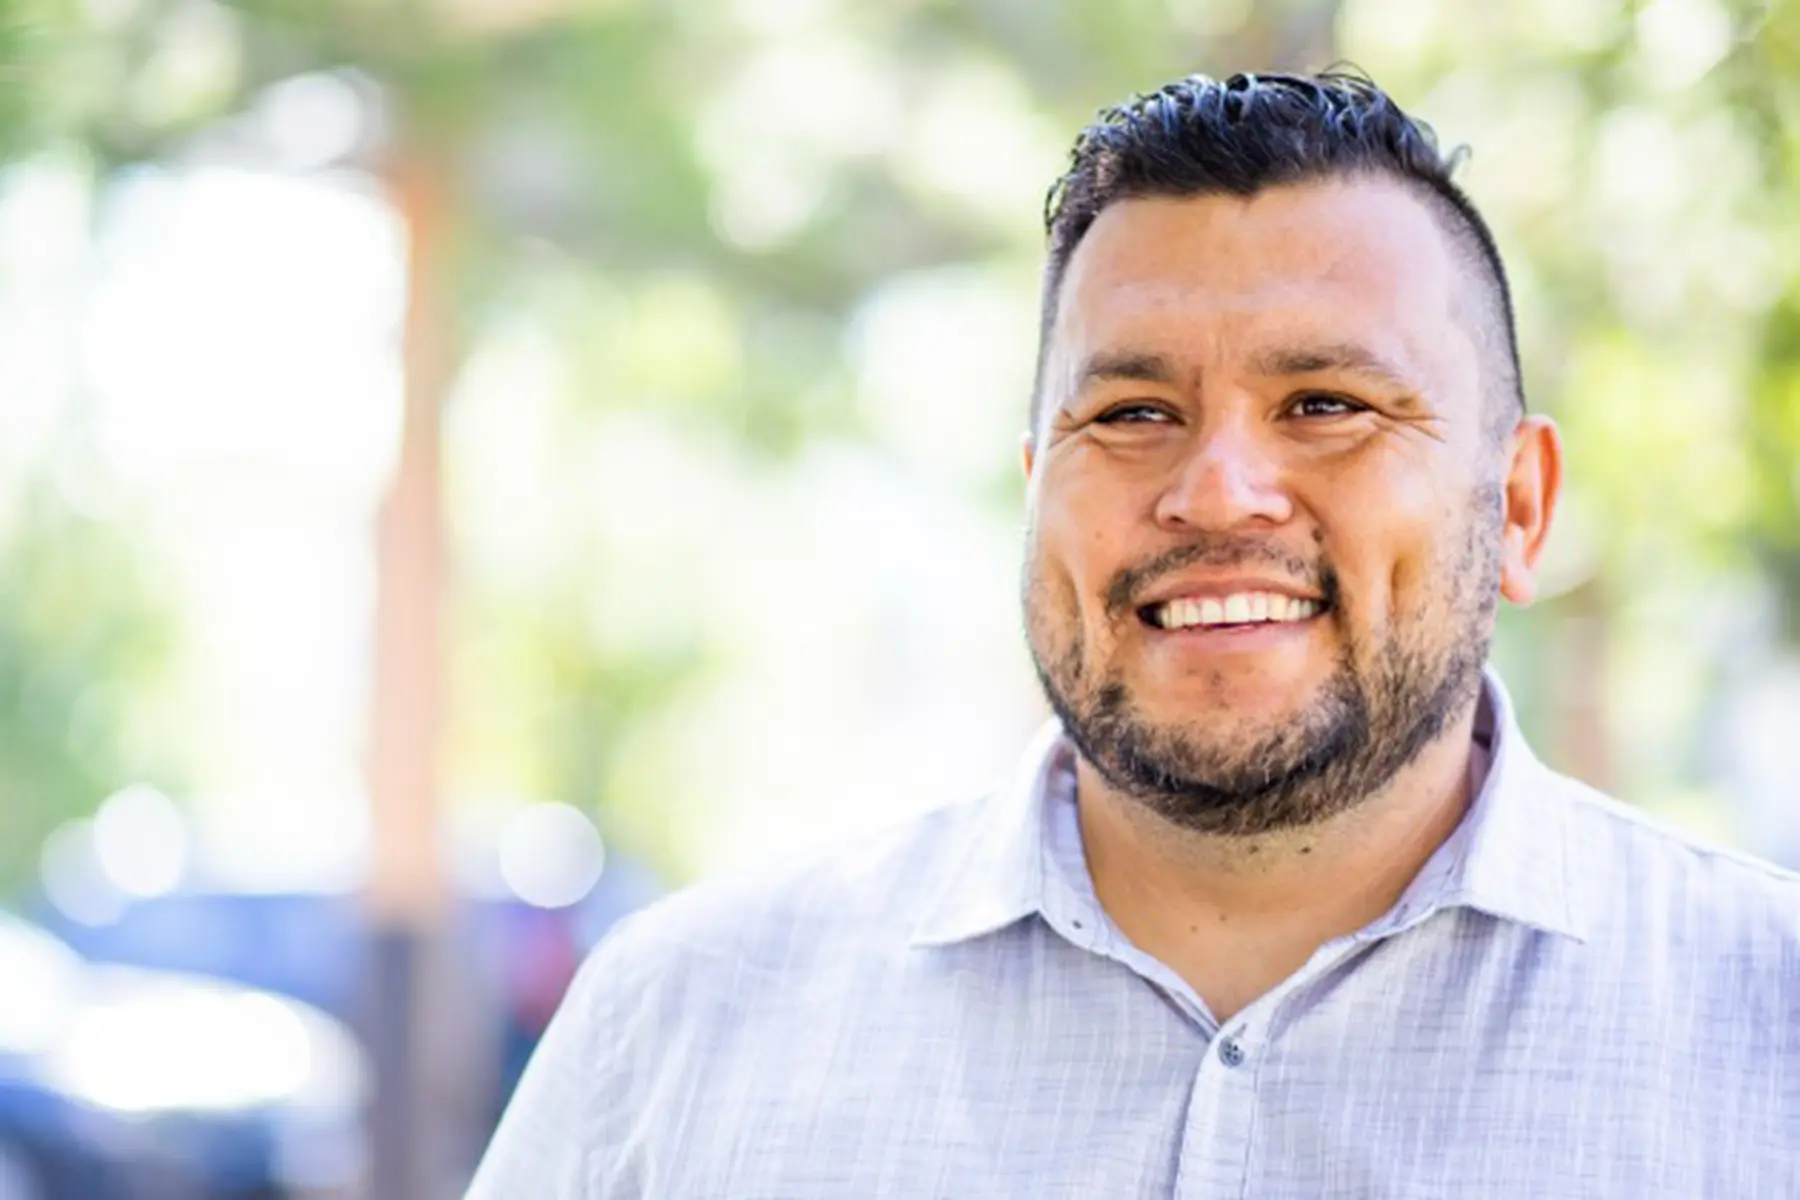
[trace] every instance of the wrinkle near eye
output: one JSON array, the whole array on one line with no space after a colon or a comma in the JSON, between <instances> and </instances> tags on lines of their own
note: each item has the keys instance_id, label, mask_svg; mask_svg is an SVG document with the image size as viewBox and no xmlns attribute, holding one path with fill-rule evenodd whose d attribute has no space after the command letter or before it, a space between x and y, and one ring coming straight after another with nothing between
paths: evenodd
<instances>
[{"instance_id":1,"label":"wrinkle near eye","mask_svg":"<svg viewBox=\"0 0 1800 1200\"><path fill-rule=\"evenodd\" d=\"M1396 424L1415 431L1441 444L1448 444L1450 437L1446 421L1439 415L1428 413L1417 413L1397 416L1388 418Z\"/></svg>"}]
</instances>

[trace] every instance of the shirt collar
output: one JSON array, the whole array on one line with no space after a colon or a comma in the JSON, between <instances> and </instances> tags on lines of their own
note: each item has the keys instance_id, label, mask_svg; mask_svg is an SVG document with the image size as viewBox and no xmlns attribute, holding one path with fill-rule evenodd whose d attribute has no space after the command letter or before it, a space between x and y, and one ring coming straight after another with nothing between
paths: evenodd
<instances>
[{"instance_id":1,"label":"shirt collar","mask_svg":"<svg viewBox=\"0 0 1800 1200\"><path fill-rule=\"evenodd\" d=\"M1052 719L1039 730L1002 788L979 806L966 853L951 856L950 873L933 893L913 931L913 946L945 945L986 935L1042 910L1049 845L1047 832L1050 786L1056 772L1070 768L1074 752L1059 723Z\"/></svg>"},{"instance_id":2,"label":"shirt collar","mask_svg":"<svg viewBox=\"0 0 1800 1200\"><path fill-rule=\"evenodd\" d=\"M1484 672L1476 734L1488 738L1490 764L1462 822L1420 872L1390 916L1396 928L1407 926L1447 907L1466 907L1584 942L1587 910L1571 856L1572 814L1561 778L1536 758L1519 728L1511 699L1497 674L1490 668Z\"/></svg>"},{"instance_id":3,"label":"shirt collar","mask_svg":"<svg viewBox=\"0 0 1800 1200\"><path fill-rule=\"evenodd\" d=\"M1369 938L1399 932L1448 907L1467 907L1559 935L1584 940L1585 914L1578 885L1571 873L1569 811L1556 775L1536 759L1518 727L1510 698L1495 671L1484 670L1476 727L1477 737L1487 741L1489 766L1462 822L1426 864L1392 910L1364 932ZM966 853L953 857L949 874L932 894L913 930L914 946L944 945L984 936L1044 910L1053 847L1049 826L1052 784L1072 766L1074 750L1058 723L1051 720L1036 735L1009 779L978 811Z\"/></svg>"}]
</instances>

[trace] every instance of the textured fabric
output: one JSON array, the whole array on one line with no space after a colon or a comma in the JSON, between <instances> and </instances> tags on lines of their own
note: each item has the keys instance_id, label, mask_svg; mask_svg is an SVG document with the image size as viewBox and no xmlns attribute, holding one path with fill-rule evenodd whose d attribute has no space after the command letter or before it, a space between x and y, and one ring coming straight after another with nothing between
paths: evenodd
<instances>
[{"instance_id":1,"label":"textured fabric","mask_svg":"<svg viewBox=\"0 0 1800 1200\"><path fill-rule=\"evenodd\" d=\"M592 1197L800 1198L1457 1197L1800 1197L1800 878L1741 856L1700 846L1536 763L1490 675L1479 722L1491 765L1464 819L1390 912L1354 935L1324 945L1302 970L1220 1027L1180 978L1124 941L1098 907L1080 849L1069 746L1048 729L1011 788L799 868L694 887L626 921L590 956L527 1073L470 1192L481 1200Z\"/></svg>"}]
</instances>

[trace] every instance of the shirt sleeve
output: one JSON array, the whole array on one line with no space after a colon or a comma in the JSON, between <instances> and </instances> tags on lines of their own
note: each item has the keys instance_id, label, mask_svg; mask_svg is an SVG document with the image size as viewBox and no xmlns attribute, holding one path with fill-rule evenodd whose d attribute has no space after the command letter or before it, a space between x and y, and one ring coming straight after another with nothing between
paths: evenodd
<instances>
[{"instance_id":1,"label":"shirt sleeve","mask_svg":"<svg viewBox=\"0 0 1800 1200\"><path fill-rule=\"evenodd\" d=\"M596 1115L593 1105L601 1026L605 1023L603 986L606 954L594 953L584 962L531 1058L467 1192L464 1200L587 1200L591 1195L587 1165Z\"/></svg>"}]
</instances>

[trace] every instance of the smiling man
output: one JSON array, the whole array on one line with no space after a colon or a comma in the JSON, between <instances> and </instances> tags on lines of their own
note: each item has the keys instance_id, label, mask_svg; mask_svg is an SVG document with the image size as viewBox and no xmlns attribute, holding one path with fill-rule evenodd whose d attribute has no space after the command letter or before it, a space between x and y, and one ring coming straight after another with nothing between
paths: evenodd
<instances>
[{"instance_id":1,"label":"smiling man","mask_svg":"<svg viewBox=\"0 0 1800 1200\"><path fill-rule=\"evenodd\" d=\"M474 1186L478 1197L1729 1197L1800 1193L1800 881L1765 864L1695 845L1537 763L1486 660L1498 601L1527 602L1560 487L1555 427L1524 410L1506 278L1492 239L1429 134L1366 79L1329 75L1186 79L1107 113L1077 141L1072 169L1052 193L1038 378L1025 454L1029 481L1025 619L1034 660L1056 716L1004 791L795 869L694 888L623 924L590 958L526 1076Z\"/></svg>"}]
</instances>

